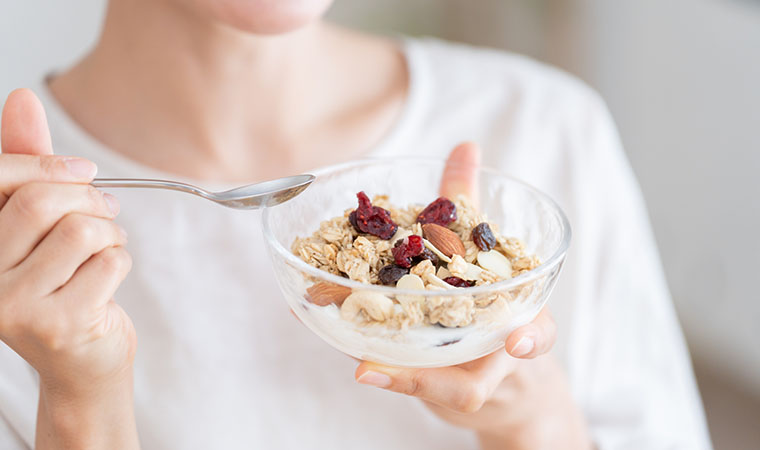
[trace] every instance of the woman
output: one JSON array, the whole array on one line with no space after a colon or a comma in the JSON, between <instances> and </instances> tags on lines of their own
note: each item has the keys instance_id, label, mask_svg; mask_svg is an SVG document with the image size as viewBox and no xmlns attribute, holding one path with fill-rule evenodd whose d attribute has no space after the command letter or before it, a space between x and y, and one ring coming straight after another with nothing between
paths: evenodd
<instances>
[{"instance_id":1,"label":"woman","mask_svg":"<svg viewBox=\"0 0 760 450\"><path fill-rule=\"evenodd\" d=\"M329 0L111 0L101 37L89 56L36 89L41 105L29 90L15 91L8 99L3 112L0 180L0 337L7 346L0 349L0 436L5 448L292 448L453 448L707 448L709 444L688 357L667 293L643 205L606 109L596 95L566 75L519 57L427 40L394 41L341 30L320 21ZM367 155L391 157L410 152L439 158L467 138L483 145L482 164L503 169L544 189L564 206L575 229L574 247L551 303L560 328L554 353L542 356L554 345L555 324L547 312L508 337L504 350L460 367L414 370L361 363L350 380L355 362L333 350L295 322L283 307L260 239L256 213L230 211L175 193L118 192L119 199L86 187L97 171L102 176L178 178L213 188L272 178ZM464 166L479 162L475 145L462 143L451 155L451 163ZM443 188L463 192L473 180L460 179Z\"/></svg>"}]
</instances>

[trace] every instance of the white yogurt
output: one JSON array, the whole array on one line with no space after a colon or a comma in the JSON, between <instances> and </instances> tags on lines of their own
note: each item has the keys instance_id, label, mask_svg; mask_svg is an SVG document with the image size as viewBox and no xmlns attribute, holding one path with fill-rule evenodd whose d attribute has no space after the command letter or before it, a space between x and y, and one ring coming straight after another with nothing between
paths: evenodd
<instances>
[{"instance_id":1,"label":"white yogurt","mask_svg":"<svg viewBox=\"0 0 760 450\"><path fill-rule=\"evenodd\" d=\"M322 307L303 301L294 311L307 326L329 343L340 350L356 358L391 365L414 367L430 367L454 365L469 361L486 355L503 347L507 335L516 328L532 320L536 313L521 303L509 303L510 313L500 316L498 321L492 321L488 323L475 323L467 327L455 328L447 328L439 326L421 325L399 330L390 329L380 324L365 326L341 319L339 309L335 304Z\"/></svg>"}]
</instances>

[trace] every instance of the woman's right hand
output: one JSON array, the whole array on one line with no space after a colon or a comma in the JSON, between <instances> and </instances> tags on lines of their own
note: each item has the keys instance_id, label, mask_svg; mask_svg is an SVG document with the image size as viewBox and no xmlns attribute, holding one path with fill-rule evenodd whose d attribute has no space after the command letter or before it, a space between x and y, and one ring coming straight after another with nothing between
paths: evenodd
<instances>
[{"instance_id":1,"label":"woman's right hand","mask_svg":"<svg viewBox=\"0 0 760 450\"><path fill-rule=\"evenodd\" d=\"M40 414L38 420L38 446L45 447L46 438L51 446L79 447L80 439L67 434L78 426L88 432L89 414L107 414L99 403L110 394L131 399L132 365L136 344L134 328L128 316L111 298L131 268L131 259L124 247L127 235L113 220L120 210L115 197L100 192L89 184L96 172L96 166L87 160L53 155L44 112L40 103L30 90L16 90L9 96L2 113L2 153L0 157L0 307L0 339L36 369L40 377ZM48 436L41 436L39 429L47 427Z\"/></svg>"}]
</instances>

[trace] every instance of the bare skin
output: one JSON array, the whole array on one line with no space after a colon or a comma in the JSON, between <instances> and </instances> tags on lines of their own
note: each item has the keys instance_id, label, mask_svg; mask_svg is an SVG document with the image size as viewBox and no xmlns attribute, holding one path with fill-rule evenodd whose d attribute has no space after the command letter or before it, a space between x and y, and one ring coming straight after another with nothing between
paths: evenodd
<instances>
[{"instance_id":1,"label":"bare skin","mask_svg":"<svg viewBox=\"0 0 760 450\"><path fill-rule=\"evenodd\" d=\"M118 200L87 185L97 169L90 161L53 155L42 106L30 90L17 90L8 97L2 116L2 153L0 157L0 270L0 338L38 371L40 383L36 446L40 449L79 448L138 448L132 398L132 363L136 346L136 337L130 318L111 298L131 268L131 258L124 248L126 233L112 221L119 211Z\"/></svg>"},{"instance_id":2,"label":"bare skin","mask_svg":"<svg viewBox=\"0 0 760 450\"><path fill-rule=\"evenodd\" d=\"M51 81L52 93L83 128L107 146L133 160L164 171L195 179L244 182L294 173L360 156L382 138L396 122L408 92L408 73L402 56L393 42L333 28L317 20L328 0L266 2L234 0L111 0L101 40L89 56ZM86 188L93 171L75 176L51 154L50 140L41 108L29 91L17 91L9 98L3 120L3 153L0 157L0 242L27 242L10 266L0 271L0 337L40 372L41 390L37 430L37 448L96 448L133 449L139 447L132 403L132 360L136 343L131 321L110 298L129 269L129 256L122 248L124 238L114 223L114 199ZM555 324L546 310L532 323L513 332L506 341L506 349L465 365L439 369L401 369L363 362L355 371L358 382L421 398L445 421L477 431L483 448L590 448L589 439L582 415L574 404L561 369L549 355L534 358L549 351L555 340ZM467 143L456 148L449 161L458 165L476 164L479 156L476 146ZM444 195L469 191L475 180L463 175L442 186ZM50 297L66 292L76 306L62 315ZM72 220L87 222L91 233L71 238L67 228ZM30 220L36 233L22 241L18 226L1 227ZM28 285L45 285L47 290L26 292ZM98 274L84 287L77 279ZM58 254L69 255L66 261L50 259ZM300 10L280 11L298 3ZM37 212L24 219L24 211Z\"/></svg>"},{"instance_id":3,"label":"bare skin","mask_svg":"<svg viewBox=\"0 0 760 450\"><path fill-rule=\"evenodd\" d=\"M392 42L341 30L317 22L283 36L257 36L213 24L186 13L169 1L112 1L102 37L94 51L77 66L53 80L50 88L65 108L88 132L118 152L149 166L197 179L216 179L242 182L285 175L355 157L371 148L392 126L406 100L407 74L403 57Z\"/></svg>"}]
</instances>

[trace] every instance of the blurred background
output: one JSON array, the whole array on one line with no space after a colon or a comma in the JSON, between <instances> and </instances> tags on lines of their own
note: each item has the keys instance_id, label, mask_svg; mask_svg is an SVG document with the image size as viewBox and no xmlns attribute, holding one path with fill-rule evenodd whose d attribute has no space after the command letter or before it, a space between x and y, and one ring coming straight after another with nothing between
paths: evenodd
<instances>
[{"instance_id":1,"label":"blurred background","mask_svg":"<svg viewBox=\"0 0 760 450\"><path fill-rule=\"evenodd\" d=\"M333 21L376 32L432 36L526 54L574 73L602 93L617 121L627 152L644 192L671 289L693 358L715 446L719 449L760 449L760 296L755 288L760 274L760 116L760 0L338 0L328 16ZM33 85L48 70L63 67L87 50L96 37L106 1L102 0L51 1L39 0L2 0L0 10L0 93L3 99L12 88Z\"/></svg>"}]
</instances>

